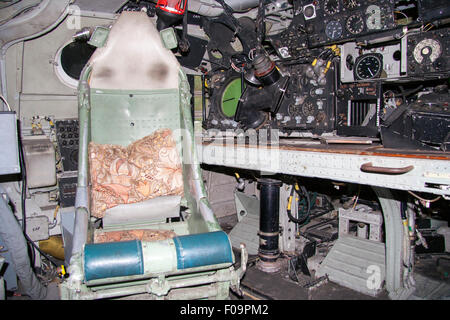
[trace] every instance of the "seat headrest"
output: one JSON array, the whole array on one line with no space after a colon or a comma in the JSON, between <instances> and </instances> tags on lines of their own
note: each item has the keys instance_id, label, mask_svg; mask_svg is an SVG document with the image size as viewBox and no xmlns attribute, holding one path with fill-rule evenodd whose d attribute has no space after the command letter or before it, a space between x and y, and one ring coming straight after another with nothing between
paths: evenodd
<instances>
[{"instance_id":1,"label":"seat headrest","mask_svg":"<svg viewBox=\"0 0 450 320\"><path fill-rule=\"evenodd\" d=\"M111 29L105 46L97 49L92 56L90 60L92 71L90 79L90 88L101 89L144 90L178 88L178 73L180 66L173 53L164 47L158 31L153 23L145 12L129 12L125 11L118 18Z\"/></svg>"}]
</instances>

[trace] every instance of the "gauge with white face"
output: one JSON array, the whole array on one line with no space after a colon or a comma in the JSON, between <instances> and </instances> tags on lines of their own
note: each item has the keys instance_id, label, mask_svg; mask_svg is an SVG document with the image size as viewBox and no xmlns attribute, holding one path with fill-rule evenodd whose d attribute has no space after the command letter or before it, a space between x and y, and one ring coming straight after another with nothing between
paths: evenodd
<instances>
[{"instance_id":1,"label":"gauge with white face","mask_svg":"<svg viewBox=\"0 0 450 320\"><path fill-rule=\"evenodd\" d=\"M354 14L349 17L346 22L346 27L349 32L354 35L359 34L364 30L364 21L360 14Z\"/></svg>"},{"instance_id":2,"label":"gauge with white face","mask_svg":"<svg viewBox=\"0 0 450 320\"><path fill-rule=\"evenodd\" d=\"M358 58L355 64L354 73L355 78L359 80L366 80L375 78L379 77L383 67L382 56L378 54L367 54Z\"/></svg>"},{"instance_id":3,"label":"gauge with white face","mask_svg":"<svg viewBox=\"0 0 450 320\"><path fill-rule=\"evenodd\" d=\"M367 7L366 12L365 12L367 17L366 22L367 28L370 30L378 30L382 29L383 25L382 21L384 17L381 8L377 5L369 5L371 6Z\"/></svg>"},{"instance_id":4,"label":"gauge with white face","mask_svg":"<svg viewBox=\"0 0 450 320\"><path fill-rule=\"evenodd\" d=\"M325 33L327 37L333 40L339 39L342 35L343 30L342 26L339 21L336 20L332 20L328 22L325 28Z\"/></svg>"},{"instance_id":5,"label":"gauge with white face","mask_svg":"<svg viewBox=\"0 0 450 320\"><path fill-rule=\"evenodd\" d=\"M431 61L429 62L434 62L436 59L440 57L442 50L440 43L436 40L432 39L423 39L423 40L419 42L416 46L413 51L413 56L417 63L422 63L425 59L429 59Z\"/></svg>"}]
</instances>

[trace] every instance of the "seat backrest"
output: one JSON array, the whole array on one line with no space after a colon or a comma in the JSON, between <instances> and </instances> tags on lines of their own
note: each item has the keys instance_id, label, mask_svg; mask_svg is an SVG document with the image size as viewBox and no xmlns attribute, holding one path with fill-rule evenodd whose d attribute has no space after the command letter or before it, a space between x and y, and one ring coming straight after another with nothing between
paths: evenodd
<instances>
[{"instance_id":1,"label":"seat backrest","mask_svg":"<svg viewBox=\"0 0 450 320\"><path fill-rule=\"evenodd\" d=\"M184 194L181 199L164 205L166 209L173 204L177 204L169 211L178 213L180 205L189 209L190 217L186 220L185 233L201 233L222 230L209 204L203 183L200 166L197 155L190 105L190 93L188 80L173 53L164 47L160 35L151 19L144 12L123 12L111 29L104 46L96 50L80 76L78 97L79 101L80 141L76 206L77 210L76 235L73 253L79 252L84 244L91 241L88 234L90 189L88 144L92 141L98 144L115 144L126 146L148 135L161 128L169 128L173 131L181 129L178 133L174 132L174 138L177 144L182 163ZM130 220L120 220L124 214L122 208L116 208L118 215L111 225L131 224ZM141 222L149 217L138 214L151 209L139 205L137 214L133 208L133 215ZM169 213L165 211L155 219L166 218ZM144 200L143 206L155 202ZM161 206L159 198L154 206Z\"/></svg>"},{"instance_id":2,"label":"seat backrest","mask_svg":"<svg viewBox=\"0 0 450 320\"><path fill-rule=\"evenodd\" d=\"M172 52L164 47L158 30L145 12L128 12L124 11L118 18L110 30L106 44L95 51L90 60L92 67L90 82L90 87L98 89L139 90L170 89L178 88L178 72L180 65Z\"/></svg>"},{"instance_id":3,"label":"seat backrest","mask_svg":"<svg viewBox=\"0 0 450 320\"><path fill-rule=\"evenodd\" d=\"M180 65L172 52L164 47L159 33L150 18L143 12L123 12L111 28L106 44L95 51L91 58L90 63L92 69L89 81L91 112L90 118L91 140L97 143L106 144L117 144L125 146L161 128L179 129L181 125L179 78Z\"/></svg>"}]
</instances>

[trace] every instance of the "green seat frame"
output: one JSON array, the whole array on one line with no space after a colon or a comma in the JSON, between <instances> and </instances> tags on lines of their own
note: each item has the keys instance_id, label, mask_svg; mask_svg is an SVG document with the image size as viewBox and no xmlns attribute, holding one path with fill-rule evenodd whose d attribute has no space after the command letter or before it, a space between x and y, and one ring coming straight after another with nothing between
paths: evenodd
<instances>
[{"instance_id":1,"label":"green seat frame","mask_svg":"<svg viewBox=\"0 0 450 320\"><path fill-rule=\"evenodd\" d=\"M88 146L91 141L102 144L116 144L125 146L161 128L172 128L182 162L184 193L180 205L186 209L187 215L183 221L169 222L158 222L143 224L114 225L113 230L144 228L172 230L179 236L221 231L221 227L211 208L203 182L200 165L197 155L191 111L190 100L191 96L186 75L180 67L178 74L179 81L177 89L122 90L91 88L89 82L93 67L90 62L84 68L80 78L78 90L80 134L78 180L75 210L75 221L72 253L68 272L70 276L61 284L61 295L63 299L90 299L109 298L148 293L148 297L160 299L184 299L207 298L224 299L228 298L230 287L239 290L239 282L245 271L247 256L246 247L241 247L241 267L235 270L231 263L196 267L191 269L160 273L109 278L91 281L86 281L83 274L83 250L86 245L92 243L96 231L95 218L91 216L89 209L89 193L90 187L88 153Z\"/></svg>"}]
</instances>

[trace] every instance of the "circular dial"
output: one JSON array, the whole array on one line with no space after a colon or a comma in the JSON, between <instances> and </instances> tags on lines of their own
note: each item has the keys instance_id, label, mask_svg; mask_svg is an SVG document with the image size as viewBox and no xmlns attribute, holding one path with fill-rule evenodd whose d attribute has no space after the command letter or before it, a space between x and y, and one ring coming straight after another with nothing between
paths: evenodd
<instances>
[{"instance_id":1,"label":"circular dial","mask_svg":"<svg viewBox=\"0 0 450 320\"><path fill-rule=\"evenodd\" d=\"M346 27L349 32L354 35L359 34L364 30L364 21L360 14L354 14L349 17L346 22Z\"/></svg>"},{"instance_id":2,"label":"circular dial","mask_svg":"<svg viewBox=\"0 0 450 320\"><path fill-rule=\"evenodd\" d=\"M417 44L413 51L413 56L417 63L427 62L425 63L433 62L440 57L442 51L440 43L436 39L427 38L429 39L424 39Z\"/></svg>"},{"instance_id":3,"label":"circular dial","mask_svg":"<svg viewBox=\"0 0 450 320\"><path fill-rule=\"evenodd\" d=\"M290 104L288 107L288 114L292 117L301 116L301 106L299 105L294 104Z\"/></svg>"},{"instance_id":4,"label":"circular dial","mask_svg":"<svg viewBox=\"0 0 450 320\"><path fill-rule=\"evenodd\" d=\"M305 18L311 18L313 17L315 13L315 9L314 5L309 5L304 7L304 14Z\"/></svg>"},{"instance_id":5,"label":"circular dial","mask_svg":"<svg viewBox=\"0 0 450 320\"><path fill-rule=\"evenodd\" d=\"M360 4L359 5L359 0L343 0L343 4L345 8L349 9L353 9L357 8Z\"/></svg>"},{"instance_id":6,"label":"circular dial","mask_svg":"<svg viewBox=\"0 0 450 320\"><path fill-rule=\"evenodd\" d=\"M379 30L383 28L384 23L384 16L381 9L378 5L369 5L371 6L367 7L366 12L365 11L367 17L366 24L368 29L371 30Z\"/></svg>"},{"instance_id":7,"label":"circular dial","mask_svg":"<svg viewBox=\"0 0 450 320\"><path fill-rule=\"evenodd\" d=\"M70 159L72 163L77 163L78 161L78 150L73 150L70 155Z\"/></svg>"},{"instance_id":8,"label":"circular dial","mask_svg":"<svg viewBox=\"0 0 450 320\"><path fill-rule=\"evenodd\" d=\"M315 111L315 107L313 103L310 101L306 101L302 106L302 113L306 116L313 116Z\"/></svg>"},{"instance_id":9,"label":"circular dial","mask_svg":"<svg viewBox=\"0 0 450 320\"><path fill-rule=\"evenodd\" d=\"M324 10L327 14L332 15L333 15L339 12L339 4L338 0L325 0L324 5Z\"/></svg>"},{"instance_id":10,"label":"circular dial","mask_svg":"<svg viewBox=\"0 0 450 320\"><path fill-rule=\"evenodd\" d=\"M381 72L382 68L382 62L380 56L373 54L369 54L364 56L356 62L355 69L354 68L356 78L361 80L370 79L378 77Z\"/></svg>"},{"instance_id":11,"label":"circular dial","mask_svg":"<svg viewBox=\"0 0 450 320\"><path fill-rule=\"evenodd\" d=\"M223 92L221 99L221 110L223 114L227 117L234 117L241 94L242 94L241 89L241 78L236 78L228 83Z\"/></svg>"},{"instance_id":12,"label":"circular dial","mask_svg":"<svg viewBox=\"0 0 450 320\"><path fill-rule=\"evenodd\" d=\"M343 33L342 26L339 21L334 20L332 20L328 22L325 28L325 33L327 37L333 40L338 39L342 36L342 31Z\"/></svg>"}]
</instances>

